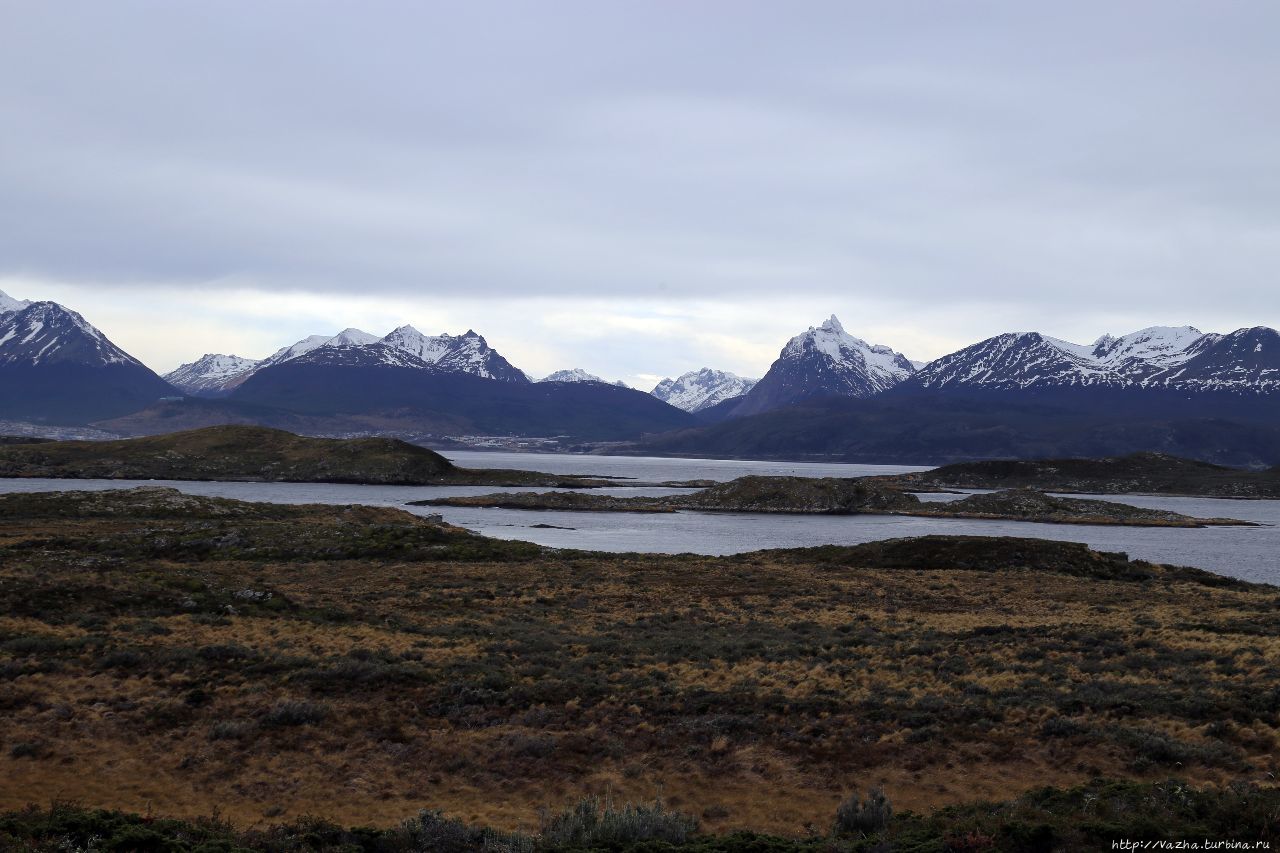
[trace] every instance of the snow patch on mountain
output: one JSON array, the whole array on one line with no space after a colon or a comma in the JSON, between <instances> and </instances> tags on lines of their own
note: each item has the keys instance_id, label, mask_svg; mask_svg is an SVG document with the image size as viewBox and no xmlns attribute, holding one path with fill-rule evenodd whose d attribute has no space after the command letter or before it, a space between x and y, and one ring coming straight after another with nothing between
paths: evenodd
<instances>
[{"instance_id":1,"label":"snow patch on mountain","mask_svg":"<svg viewBox=\"0 0 1280 853\"><path fill-rule=\"evenodd\" d=\"M163 376L166 381L183 391L193 395L222 393L231 390L255 371L263 362L259 360L224 354L206 354L196 361L183 365Z\"/></svg>"},{"instance_id":2,"label":"snow patch on mountain","mask_svg":"<svg viewBox=\"0 0 1280 853\"><path fill-rule=\"evenodd\" d=\"M311 335L290 346L282 348L261 362L263 367L285 362L301 356L323 345L333 337L326 335Z\"/></svg>"},{"instance_id":3,"label":"snow patch on mountain","mask_svg":"<svg viewBox=\"0 0 1280 853\"><path fill-rule=\"evenodd\" d=\"M740 377L730 372L706 368L696 371L688 372L674 379L666 378L659 382L650 393L657 398L671 405L689 412L697 412L736 397L745 395L759 380Z\"/></svg>"},{"instance_id":4,"label":"snow patch on mountain","mask_svg":"<svg viewBox=\"0 0 1280 853\"><path fill-rule=\"evenodd\" d=\"M23 310L31 304L28 300L19 300L10 296L4 292L0 290L0 315L6 314Z\"/></svg>"},{"instance_id":5,"label":"snow patch on mountain","mask_svg":"<svg viewBox=\"0 0 1280 853\"><path fill-rule=\"evenodd\" d=\"M290 361L290 363L299 364L350 367L388 366L426 370L435 370L436 366L425 361L412 353L394 347L379 339L372 343L342 346L320 346Z\"/></svg>"},{"instance_id":6,"label":"snow patch on mountain","mask_svg":"<svg viewBox=\"0 0 1280 853\"><path fill-rule=\"evenodd\" d=\"M334 347L357 346L363 346L379 342L381 338L376 335L354 328L347 328L324 343L322 346Z\"/></svg>"},{"instance_id":7,"label":"snow patch on mountain","mask_svg":"<svg viewBox=\"0 0 1280 853\"><path fill-rule=\"evenodd\" d=\"M1145 377L1153 371L1171 368L1184 363L1223 337L1215 334L1206 334L1191 326L1177 327L1151 327L1117 338L1105 335L1095 343L1091 353L1097 361L1127 376Z\"/></svg>"},{"instance_id":8,"label":"snow patch on mountain","mask_svg":"<svg viewBox=\"0 0 1280 853\"><path fill-rule=\"evenodd\" d=\"M610 384L605 380L580 368L571 368L573 369L558 370L536 381L541 382L592 382Z\"/></svg>"}]
</instances>

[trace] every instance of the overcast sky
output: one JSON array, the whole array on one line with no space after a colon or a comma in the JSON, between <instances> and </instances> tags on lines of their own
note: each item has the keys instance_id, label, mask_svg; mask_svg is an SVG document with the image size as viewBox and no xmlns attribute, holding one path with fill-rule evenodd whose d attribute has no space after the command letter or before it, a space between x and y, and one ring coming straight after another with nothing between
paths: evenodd
<instances>
[{"instance_id":1,"label":"overcast sky","mask_svg":"<svg viewBox=\"0 0 1280 853\"><path fill-rule=\"evenodd\" d=\"M1280 2L1256 2L901 2L600 2L169 2L0 2L0 288L19 298L54 299L79 310L121 345L161 372L208 351L260 356L304 336L355 325L380 334L407 321L427 332L477 330L517 365L537 375L573 365L636 384L707 365L758 377L790 336L836 312L849 332L927 360L1001 331L1034 329L1081 342L1158 323L1224 331L1247 325L1280 325Z\"/></svg>"}]
</instances>

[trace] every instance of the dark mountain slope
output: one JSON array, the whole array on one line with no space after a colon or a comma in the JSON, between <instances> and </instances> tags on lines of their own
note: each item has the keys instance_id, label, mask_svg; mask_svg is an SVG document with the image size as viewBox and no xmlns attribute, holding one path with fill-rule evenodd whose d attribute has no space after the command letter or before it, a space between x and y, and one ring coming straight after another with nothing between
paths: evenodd
<instances>
[{"instance_id":1,"label":"dark mountain slope","mask_svg":"<svg viewBox=\"0 0 1280 853\"><path fill-rule=\"evenodd\" d=\"M57 424L81 424L134 411L164 396L180 393L149 369L115 345L77 313L51 302L36 302L23 309L0 316L0 418Z\"/></svg>"},{"instance_id":2,"label":"dark mountain slope","mask_svg":"<svg viewBox=\"0 0 1280 853\"><path fill-rule=\"evenodd\" d=\"M822 399L784 409L648 439L640 447L645 452L761 458L823 459L902 464L933 464L980 459L1117 456L1146 450L1231 465L1259 467L1280 461L1280 401L1264 398L1180 393L1149 390L1107 392L1096 388L1073 391L988 393L890 392L868 400Z\"/></svg>"},{"instance_id":3,"label":"dark mountain slope","mask_svg":"<svg viewBox=\"0 0 1280 853\"><path fill-rule=\"evenodd\" d=\"M1280 391L1280 333L1267 327L1254 327L1236 331L1218 338L1184 363L1157 374L1147 381L1148 385L1180 388L1201 391L1231 392L1249 395L1272 394Z\"/></svg>"},{"instance_id":4,"label":"dark mountain slope","mask_svg":"<svg viewBox=\"0 0 1280 853\"><path fill-rule=\"evenodd\" d=\"M323 364L300 359L260 370L231 394L231 402L255 404L312 416L373 416L428 423L445 423L452 434L490 434L544 436L560 435L592 440L619 440L695 424L693 416L642 392L598 383L516 383L415 366L337 363L328 353Z\"/></svg>"}]
</instances>

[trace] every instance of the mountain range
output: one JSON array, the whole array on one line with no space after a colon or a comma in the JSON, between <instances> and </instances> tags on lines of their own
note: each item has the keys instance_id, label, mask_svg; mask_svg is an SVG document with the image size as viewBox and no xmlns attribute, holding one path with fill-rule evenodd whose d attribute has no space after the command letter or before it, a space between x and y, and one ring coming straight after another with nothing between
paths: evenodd
<instances>
[{"instance_id":1,"label":"mountain range","mask_svg":"<svg viewBox=\"0 0 1280 853\"><path fill-rule=\"evenodd\" d=\"M334 335L312 335L261 359L210 353L160 378L74 311L55 303L21 301L0 292L0 419L47 424L91 424L121 431L157 431L212 422L258 422L315 432L390 432L420 436L477 435L553 436L572 441L643 440L646 451L770 456L803 455L889 458L914 453L919 461L1052 451L1070 441L1046 424L1072 422L1084 430L1070 440L1083 449L1131 443L1222 461L1234 448L1211 448L1214 421L1220 434L1248 434L1245 464L1280 461L1269 445L1280 411L1280 334L1264 326L1210 334L1191 327L1156 327L1080 345L1035 332L1000 334L922 365L884 344L872 344L847 332L834 316L790 339L760 381L707 367L662 381L647 395L576 368L533 381L476 333L427 335L406 324L381 337L352 327Z\"/></svg>"},{"instance_id":2,"label":"mountain range","mask_svg":"<svg viewBox=\"0 0 1280 853\"><path fill-rule=\"evenodd\" d=\"M1193 327L1153 327L1118 338L1104 336L1090 346L1077 345L1034 332L996 336L930 363L910 377L909 385L923 389L1024 390L1058 388L1161 389L1194 392L1222 391L1252 394L1269 394L1280 389L1280 335L1266 327L1242 329L1225 335L1201 332Z\"/></svg>"}]
</instances>

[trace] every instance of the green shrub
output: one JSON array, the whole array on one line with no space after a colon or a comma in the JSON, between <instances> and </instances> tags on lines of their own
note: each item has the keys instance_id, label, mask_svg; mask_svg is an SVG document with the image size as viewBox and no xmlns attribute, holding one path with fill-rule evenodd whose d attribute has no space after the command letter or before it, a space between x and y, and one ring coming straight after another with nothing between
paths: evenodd
<instances>
[{"instance_id":1,"label":"green shrub","mask_svg":"<svg viewBox=\"0 0 1280 853\"><path fill-rule=\"evenodd\" d=\"M892 816L892 808L887 796L881 787L877 786L868 791L865 802L861 800L856 791L840 804L836 812L832 833L837 836L866 835L881 831L888 826Z\"/></svg>"},{"instance_id":2,"label":"green shrub","mask_svg":"<svg viewBox=\"0 0 1280 853\"><path fill-rule=\"evenodd\" d=\"M591 796L581 799L574 807L555 815L543 812L540 841L548 847L581 847L621 845L644 841L660 841L672 844L683 844L696 832L698 825L696 818L680 812L668 810L659 799L651 805L626 804L618 808L610 798Z\"/></svg>"},{"instance_id":3,"label":"green shrub","mask_svg":"<svg viewBox=\"0 0 1280 853\"><path fill-rule=\"evenodd\" d=\"M456 818L446 818L440 810L424 810L415 817L405 822L393 833L405 842L408 849L415 851L431 851L435 853L471 853L478 850L487 853L532 853L535 847L534 838L518 833L505 833L491 829L473 827Z\"/></svg>"}]
</instances>

